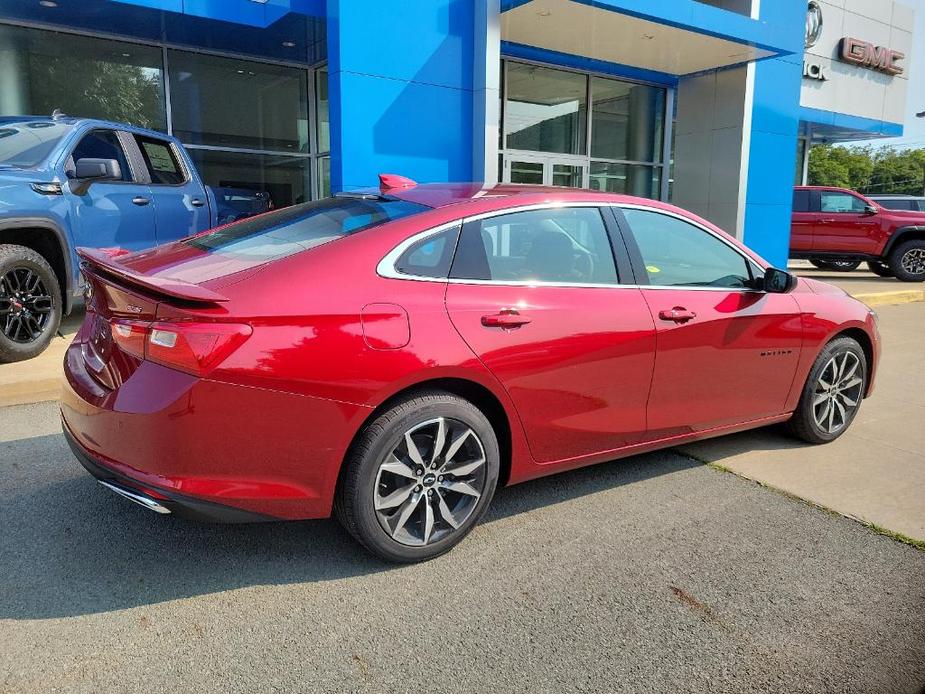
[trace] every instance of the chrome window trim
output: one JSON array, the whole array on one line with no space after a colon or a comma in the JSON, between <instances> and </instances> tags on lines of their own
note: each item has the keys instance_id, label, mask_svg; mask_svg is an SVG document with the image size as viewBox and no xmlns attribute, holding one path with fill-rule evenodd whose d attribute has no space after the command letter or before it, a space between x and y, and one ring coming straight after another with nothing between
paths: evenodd
<instances>
[{"instance_id":1,"label":"chrome window trim","mask_svg":"<svg viewBox=\"0 0 925 694\"><path fill-rule=\"evenodd\" d=\"M506 286L515 287L550 287L640 289L756 293L764 293L760 290L743 287L717 287L620 283L603 284L599 283L578 283L535 281L507 281L451 278L447 277L427 277L401 273L394 267L402 254L419 241L441 233L456 226L461 228L467 223L504 215L544 209L583 207L634 209L661 214L675 218L705 232L734 250L746 262L762 270L766 269L730 241L707 227L681 214L643 204L600 201L575 201L536 203L492 211L464 217L417 233L401 242L379 261L376 269L378 276L389 279L434 282L449 284Z\"/></svg>"}]
</instances>

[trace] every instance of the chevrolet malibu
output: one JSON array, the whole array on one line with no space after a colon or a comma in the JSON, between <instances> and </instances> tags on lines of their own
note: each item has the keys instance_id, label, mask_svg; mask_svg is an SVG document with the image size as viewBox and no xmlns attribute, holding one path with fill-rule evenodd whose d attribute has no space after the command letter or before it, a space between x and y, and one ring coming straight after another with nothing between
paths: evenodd
<instances>
[{"instance_id":1,"label":"chevrolet malibu","mask_svg":"<svg viewBox=\"0 0 925 694\"><path fill-rule=\"evenodd\" d=\"M411 562L434 558L457 544L483 516L498 486L708 437L779 423L809 443L826 443L845 433L871 389L880 349L875 317L867 307L831 286L776 269L705 220L664 203L595 192L526 186L426 185L384 174L379 188L277 210L153 249L129 254L80 250L88 291L86 321L65 356L66 384L61 406L65 434L79 462L107 488L156 512L229 522L336 517L361 544L387 561Z\"/></svg>"}]
</instances>

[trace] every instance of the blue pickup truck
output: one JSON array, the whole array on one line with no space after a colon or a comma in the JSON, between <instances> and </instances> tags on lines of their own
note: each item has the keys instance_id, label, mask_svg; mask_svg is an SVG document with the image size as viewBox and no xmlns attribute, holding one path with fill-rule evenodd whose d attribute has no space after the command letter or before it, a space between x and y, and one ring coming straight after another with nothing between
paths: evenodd
<instances>
[{"instance_id":1,"label":"blue pickup truck","mask_svg":"<svg viewBox=\"0 0 925 694\"><path fill-rule=\"evenodd\" d=\"M267 193L220 188L213 190L205 186L180 142L159 132L103 121L55 115L51 117L0 117L0 363L31 358L44 350L57 331L62 317L68 314L82 293L76 247L117 248L137 250L168 242L269 208Z\"/></svg>"}]
</instances>

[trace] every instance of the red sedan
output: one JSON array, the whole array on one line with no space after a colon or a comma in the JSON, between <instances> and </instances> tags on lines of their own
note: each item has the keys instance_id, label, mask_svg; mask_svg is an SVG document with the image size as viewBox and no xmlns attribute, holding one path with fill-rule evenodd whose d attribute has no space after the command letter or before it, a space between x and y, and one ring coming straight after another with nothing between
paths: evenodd
<instances>
[{"instance_id":1,"label":"red sedan","mask_svg":"<svg viewBox=\"0 0 925 694\"><path fill-rule=\"evenodd\" d=\"M708 222L665 203L593 192L524 186L424 185L384 175L381 190L345 194L268 213L155 249L118 256L83 249L83 270L89 284L86 321L65 356L64 431L78 459L103 485L155 511L230 521L322 518L333 513L364 546L385 559L407 562L437 557L463 538L484 513L498 486L689 441L781 422L809 443L827 443L845 432L871 388L880 348L875 316L866 306L831 286L778 271Z\"/></svg>"}]
</instances>

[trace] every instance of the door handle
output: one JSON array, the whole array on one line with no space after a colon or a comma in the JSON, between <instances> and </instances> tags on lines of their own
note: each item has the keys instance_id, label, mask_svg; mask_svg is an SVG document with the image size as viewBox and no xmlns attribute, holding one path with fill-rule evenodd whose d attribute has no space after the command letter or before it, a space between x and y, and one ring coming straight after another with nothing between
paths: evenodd
<instances>
[{"instance_id":1,"label":"door handle","mask_svg":"<svg viewBox=\"0 0 925 694\"><path fill-rule=\"evenodd\" d=\"M139 206L143 206L150 203L150 199L146 197L137 196L132 199L132 203Z\"/></svg>"},{"instance_id":2,"label":"door handle","mask_svg":"<svg viewBox=\"0 0 925 694\"><path fill-rule=\"evenodd\" d=\"M496 314L483 315L481 318L482 325L486 327L492 327L512 329L520 327L531 322L531 318L521 315L514 309L504 309Z\"/></svg>"},{"instance_id":3,"label":"door handle","mask_svg":"<svg viewBox=\"0 0 925 694\"><path fill-rule=\"evenodd\" d=\"M677 323L685 323L695 318L697 314L694 312L681 307L675 307L669 310L663 310L658 313L660 319L666 321L671 321Z\"/></svg>"},{"instance_id":4,"label":"door handle","mask_svg":"<svg viewBox=\"0 0 925 694\"><path fill-rule=\"evenodd\" d=\"M190 201L192 206L197 207L201 207L205 204L204 201L198 198L194 198Z\"/></svg>"}]
</instances>

